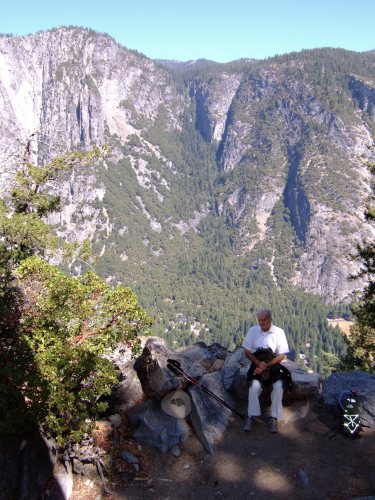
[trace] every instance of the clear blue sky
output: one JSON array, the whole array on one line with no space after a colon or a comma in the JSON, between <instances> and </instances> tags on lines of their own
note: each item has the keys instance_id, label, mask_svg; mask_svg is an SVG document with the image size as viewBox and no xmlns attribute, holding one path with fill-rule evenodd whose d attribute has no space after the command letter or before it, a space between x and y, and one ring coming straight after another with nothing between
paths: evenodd
<instances>
[{"instance_id":1,"label":"clear blue sky","mask_svg":"<svg viewBox=\"0 0 375 500\"><path fill-rule=\"evenodd\" d=\"M261 58L310 48L327 47L338 47L359 52L375 49L375 0L173 0L13 0L0 0L0 33L12 33L20 36L64 25L80 26L109 34L118 42L130 49L135 49L151 58L186 60L204 58L220 62L227 62L241 58Z\"/></svg>"}]
</instances>

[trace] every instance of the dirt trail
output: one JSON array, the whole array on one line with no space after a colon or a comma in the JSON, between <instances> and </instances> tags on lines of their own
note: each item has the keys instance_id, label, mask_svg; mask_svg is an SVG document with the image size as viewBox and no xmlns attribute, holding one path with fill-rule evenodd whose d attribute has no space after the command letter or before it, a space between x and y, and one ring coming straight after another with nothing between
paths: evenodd
<instances>
[{"instance_id":1,"label":"dirt trail","mask_svg":"<svg viewBox=\"0 0 375 500\"><path fill-rule=\"evenodd\" d=\"M132 443L140 459L140 469L136 474L132 466L127 466L125 472L111 476L113 495L105 494L101 485L84 485L85 479L76 480L72 500L143 500L149 498L155 500L201 500L220 499L241 500L245 499L264 500L348 500L353 498L375 495L375 429L364 428L360 438L352 440L340 434L335 435L337 422L336 415L317 398L312 401L308 415L299 421L279 424L279 434L270 434L264 419L256 419L255 428L250 434L242 430L243 421L234 416L223 440L215 454L208 454L193 434L183 446L181 457L176 457L168 452L164 454L145 446L139 451L137 443Z\"/></svg>"}]
</instances>

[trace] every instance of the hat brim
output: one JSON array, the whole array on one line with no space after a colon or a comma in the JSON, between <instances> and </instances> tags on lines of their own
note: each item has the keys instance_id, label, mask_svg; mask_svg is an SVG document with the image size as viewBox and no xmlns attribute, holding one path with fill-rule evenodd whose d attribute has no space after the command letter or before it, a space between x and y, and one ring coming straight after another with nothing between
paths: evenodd
<instances>
[{"instance_id":1,"label":"hat brim","mask_svg":"<svg viewBox=\"0 0 375 500\"><path fill-rule=\"evenodd\" d=\"M191 401L189 396L186 392L179 390L167 394L161 402L161 407L164 412L173 417L180 418L185 418L190 413L191 409Z\"/></svg>"}]
</instances>

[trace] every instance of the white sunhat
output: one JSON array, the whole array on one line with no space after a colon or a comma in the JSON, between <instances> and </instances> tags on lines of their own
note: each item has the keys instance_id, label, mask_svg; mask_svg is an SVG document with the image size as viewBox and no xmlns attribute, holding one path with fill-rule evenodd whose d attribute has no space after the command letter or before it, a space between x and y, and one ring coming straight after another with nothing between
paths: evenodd
<instances>
[{"instance_id":1,"label":"white sunhat","mask_svg":"<svg viewBox=\"0 0 375 500\"><path fill-rule=\"evenodd\" d=\"M180 418L185 418L190 413L191 409L191 401L189 395L185 392L180 390L176 390L166 395L161 402L161 407L164 412L173 417Z\"/></svg>"}]
</instances>

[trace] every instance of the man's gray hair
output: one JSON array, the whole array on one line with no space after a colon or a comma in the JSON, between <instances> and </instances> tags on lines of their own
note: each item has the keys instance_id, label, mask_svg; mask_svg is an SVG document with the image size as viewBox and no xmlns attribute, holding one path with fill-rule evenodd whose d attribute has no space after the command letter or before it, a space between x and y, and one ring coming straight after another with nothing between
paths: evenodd
<instances>
[{"instance_id":1,"label":"man's gray hair","mask_svg":"<svg viewBox=\"0 0 375 500\"><path fill-rule=\"evenodd\" d=\"M267 309L259 309L257 312L257 316L259 316L259 314L267 313L269 319L273 318L272 317L272 315L271 310Z\"/></svg>"}]
</instances>

